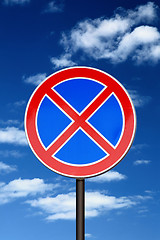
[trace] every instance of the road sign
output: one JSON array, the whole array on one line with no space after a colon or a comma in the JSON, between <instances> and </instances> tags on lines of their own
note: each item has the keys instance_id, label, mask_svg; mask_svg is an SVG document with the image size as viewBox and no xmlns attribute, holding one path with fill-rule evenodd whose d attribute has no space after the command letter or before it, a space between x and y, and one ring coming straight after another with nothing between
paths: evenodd
<instances>
[{"instance_id":1,"label":"road sign","mask_svg":"<svg viewBox=\"0 0 160 240\"><path fill-rule=\"evenodd\" d=\"M50 76L41 83L36 89L32 95L28 103L25 116L25 130L30 147L39 160L50 169L60 174L71 177L80 178L92 177L107 171L114 167L127 153L132 143L135 134L136 122L135 111L131 100L128 94L122 85L113 77L106 73L96 69L85 67L74 67L59 71Z\"/></svg>"}]
</instances>

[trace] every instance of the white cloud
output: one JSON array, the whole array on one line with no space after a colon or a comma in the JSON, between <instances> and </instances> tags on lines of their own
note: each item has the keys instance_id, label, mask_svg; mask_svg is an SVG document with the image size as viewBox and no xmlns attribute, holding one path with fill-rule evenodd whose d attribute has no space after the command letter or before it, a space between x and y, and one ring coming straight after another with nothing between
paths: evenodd
<instances>
[{"instance_id":1,"label":"white cloud","mask_svg":"<svg viewBox=\"0 0 160 240\"><path fill-rule=\"evenodd\" d=\"M23 5L30 2L30 0L5 0L3 1L5 5Z\"/></svg>"},{"instance_id":2,"label":"white cloud","mask_svg":"<svg viewBox=\"0 0 160 240\"><path fill-rule=\"evenodd\" d=\"M16 107L20 107L25 105L26 103L26 101L25 100L22 100L14 102L14 106Z\"/></svg>"},{"instance_id":3,"label":"white cloud","mask_svg":"<svg viewBox=\"0 0 160 240\"><path fill-rule=\"evenodd\" d=\"M133 22L134 20L134 24L136 24L142 21L142 22L146 23L150 23L151 22L157 18L157 12L158 6L156 6L153 2L149 2L144 5L139 6L134 9L136 10L129 10L127 11L128 17L130 20L131 18Z\"/></svg>"},{"instance_id":4,"label":"white cloud","mask_svg":"<svg viewBox=\"0 0 160 240\"><path fill-rule=\"evenodd\" d=\"M0 128L0 143L7 143L12 144L25 146L26 144L27 146L27 142L26 138L25 133L24 131L19 129L15 127L8 127L4 128Z\"/></svg>"},{"instance_id":5,"label":"white cloud","mask_svg":"<svg viewBox=\"0 0 160 240\"><path fill-rule=\"evenodd\" d=\"M23 156L23 153L16 150L0 150L0 157L6 158L10 157L15 158L19 158Z\"/></svg>"},{"instance_id":6,"label":"white cloud","mask_svg":"<svg viewBox=\"0 0 160 240\"><path fill-rule=\"evenodd\" d=\"M153 195L154 193L154 191L148 190L147 190L144 192L150 195Z\"/></svg>"},{"instance_id":7,"label":"white cloud","mask_svg":"<svg viewBox=\"0 0 160 240\"><path fill-rule=\"evenodd\" d=\"M147 104L151 101L151 97L149 96L140 96L136 90L128 90L128 92L132 100L135 107L142 107Z\"/></svg>"},{"instance_id":8,"label":"white cloud","mask_svg":"<svg viewBox=\"0 0 160 240\"><path fill-rule=\"evenodd\" d=\"M64 5L62 1L60 2L54 0L54 1L49 2L47 6L44 11L44 13L49 13L62 12L64 7Z\"/></svg>"},{"instance_id":9,"label":"white cloud","mask_svg":"<svg viewBox=\"0 0 160 240\"><path fill-rule=\"evenodd\" d=\"M22 178L11 181L7 184L3 183L0 183L0 204L4 204L9 202L15 199L30 196L34 196L38 194L43 194L48 191L50 191L53 189L53 185L51 184L45 184L43 180L38 178L30 179L21 179Z\"/></svg>"},{"instance_id":10,"label":"white cloud","mask_svg":"<svg viewBox=\"0 0 160 240\"><path fill-rule=\"evenodd\" d=\"M91 238L92 236L92 234L88 233L86 233L85 236L87 238Z\"/></svg>"},{"instance_id":11,"label":"white cloud","mask_svg":"<svg viewBox=\"0 0 160 240\"><path fill-rule=\"evenodd\" d=\"M60 58L53 57L51 58L51 62L54 66L56 68L61 68L71 66L69 67L76 65L76 63L71 60L71 55L69 54L65 54L59 57Z\"/></svg>"},{"instance_id":12,"label":"white cloud","mask_svg":"<svg viewBox=\"0 0 160 240\"><path fill-rule=\"evenodd\" d=\"M23 79L25 83L32 84L36 86L40 84L43 80L46 80L44 79L48 76L47 75L46 73L38 73L38 74L27 77L24 77L23 75Z\"/></svg>"},{"instance_id":13,"label":"white cloud","mask_svg":"<svg viewBox=\"0 0 160 240\"><path fill-rule=\"evenodd\" d=\"M103 174L99 176L91 178L90 178L86 181L101 183L105 182L118 181L126 179L126 176L122 174L118 173L120 172L114 171L110 171L108 172Z\"/></svg>"},{"instance_id":14,"label":"white cloud","mask_svg":"<svg viewBox=\"0 0 160 240\"><path fill-rule=\"evenodd\" d=\"M131 150L141 151L143 149L148 147L148 145L144 143L145 144L140 144L132 145Z\"/></svg>"},{"instance_id":15,"label":"white cloud","mask_svg":"<svg viewBox=\"0 0 160 240\"><path fill-rule=\"evenodd\" d=\"M141 63L149 61L153 64L156 64L160 59L160 44L154 45L154 44L150 46L143 46L145 47L141 50L138 49L136 52L138 54L134 56L133 55L134 61L135 59L137 64L141 64Z\"/></svg>"},{"instance_id":16,"label":"white cloud","mask_svg":"<svg viewBox=\"0 0 160 240\"><path fill-rule=\"evenodd\" d=\"M98 18L93 20L89 19L80 22L68 33L63 33L62 36L61 43L63 46L65 51L64 56L70 55L69 60L68 58L67 66L72 65L72 61L71 59L80 49L86 56L91 57L96 60L101 59L105 59L115 64L126 61L127 59L131 59L138 64L145 62L153 62L155 63L160 60L160 33L156 27L151 25L155 23L155 21L158 17L157 13L158 7L152 2L148 2L147 4L139 6L133 10L127 10L120 8L114 16L110 18ZM59 62L57 62L55 57L52 62L56 67L63 67L63 57L60 57Z\"/></svg>"},{"instance_id":17,"label":"white cloud","mask_svg":"<svg viewBox=\"0 0 160 240\"><path fill-rule=\"evenodd\" d=\"M151 161L149 160L136 160L134 163L134 165L147 165L151 163Z\"/></svg>"},{"instance_id":18,"label":"white cloud","mask_svg":"<svg viewBox=\"0 0 160 240\"><path fill-rule=\"evenodd\" d=\"M97 50L97 54L104 50L106 44L110 47L111 47L109 41L113 41L111 40L116 37L120 34L124 34L128 28L129 26L128 21L119 18L115 19L100 19L102 18L93 20L87 20L78 24L77 28L75 28L71 31L70 38L71 43L74 50L75 51L79 49L83 49L91 54L91 50L95 49L94 48ZM62 36L67 38L63 38L63 43L67 45L69 43L68 40L69 40L66 35ZM108 43L105 41L109 39Z\"/></svg>"},{"instance_id":19,"label":"white cloud","mask_svg":"<svg viewBox=\"0 0 160 240\"><path fill-rule=\"evenodd\" d=\"M60 194L55 197L53 197L39 198L38 200L34 200L26 201L33 207L37 207L43 210L48 213L49 213L49 216L47 218L48 220L69 219L75 219L75 213L76 203L75 201L76 197L75 193L71 192L73 193L64 194Z\"/></svg>"},{"instance_id":20,"label":"white cloud","mask_svg":"<svg viewBox=\"0 0 160 240\"><path fill-rule=\"evenodd\" d=\"M15 166L10 166L2 162L0 162L0 173L9 173L17 170Z\"/></svg>"},{"instance_id":21,"label":"white cloud","mask_svg":"<svg viewBox=\"0 0 160 240\"><path fill-rule=\"evenodd\" d=\"M18 100L20 101L12 102L8 103L7 106L10 112L22 111L20 110L24 109L25 106L27 102L24 100ZM11 125L11 122L13 122L13 125L18 125L18 122L20 123L19 125L22 125L22 123L17 120L8 120L8 125Z\"/></svg>"},{"instance_id":22,"label":"white cloud","mask_svg":"<svg viewBox=\"0 0 160 240\"><path fill-rule=\"evenodd\" d=\"M98 216L112 210L125 209L132 207L136 205L142 201L148 199L148 197L143 196L121 197L110 196L97 191L95 192L86 192L86 212L85 214L87 218L90 218ZM76 215L76 194L75 192L71 192L67 194L60 194L54 197L38 198L40 199L30 200L25 203L29 203L32 207L39 208L44 211L47 215L47 216L46 220L53 221L62 219L65 220L71 220L75 219Z\"/></svg>"},{"instance_id":23,"label":"white cloud","mask_svg":"<svg viewBox=\"0 0 160 240\"><path fill-rule=\"evenodd\" d=\"M11 119L4 121L5 120L0 120L0 125L6 126L10 125L14 126L12 125L16 126L19 126L20 125L20 121L16 120L12 120Z\"/></svg>"},{"instance_id":24,"label":"white cloud","mask_svg":"<svg viewBox=\"0 0 160 240\"><path fill-rule=\"evenodd\" d=\"M86 195L86 209L87 207L86 213L86 217L98 216L98 215L103 213L103 211L108 211L117 209L121 209L131 207L137 204L135 200L132 200L128 197L120 197L118 198L114 196L110 196L103 194L99 192L88 192Z\"/></svg>"},{"instance_id":25,"label":"white cloud","mask_svg":"<svg viewBox=\"0 0 160 240\"><path fill-rule=\"evenodd\" d=\"M110 52L110 56L114 62L120 62L124 61L130 56L139 63L142 61L146 60L151 59L150 55L148 59L148 55L146 53L147 50L149 52L156 47L154 45L159 46L160 34L157 29L158 28L147 26L140 26L136 28L131 32L125 34L122 38L117 47L114 51ZM142 54L146 56L146 59L142 58Z\"/></svg>"}]
</instances>

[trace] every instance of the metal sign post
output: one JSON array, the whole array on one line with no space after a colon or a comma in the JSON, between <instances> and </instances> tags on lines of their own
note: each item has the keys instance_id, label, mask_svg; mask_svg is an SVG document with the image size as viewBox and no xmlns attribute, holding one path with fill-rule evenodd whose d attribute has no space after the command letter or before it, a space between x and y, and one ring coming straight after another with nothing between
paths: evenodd
<instances>
[{"instance_id":1,"label":"metal sign post","mask_svg":"<svg viewBox=\"0 0 160 240\"><path fill-rule=\"evenodd\" d=\"M76 179L76 240L84 240L85 238L85 180L83 179Z\"/></svg>"}]
</instances>

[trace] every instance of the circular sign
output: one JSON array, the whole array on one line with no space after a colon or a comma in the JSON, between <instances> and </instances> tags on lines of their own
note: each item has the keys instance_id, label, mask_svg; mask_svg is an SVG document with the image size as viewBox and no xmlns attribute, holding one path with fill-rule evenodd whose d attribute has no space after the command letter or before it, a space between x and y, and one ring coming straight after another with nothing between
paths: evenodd
<instances>
[{"instance_id":1,"label":"circular sign","mask_svg":"<svg viewBox=\"0 0 160 240\"><path fill-rule=\"evenodd\" d=\"M33 93L28 103L25 116L25 130L30 147L39 160L46 166L53 171L66 176L78 178L85 178L95 176L111 169L126 155L133 141L136 125L136 120L135 111L131 100L128 94L124 88L115 78L104 72L93 68L83 67L75 67L62 70L51 75L40 84Z\"/></svg>"}]
</instances>

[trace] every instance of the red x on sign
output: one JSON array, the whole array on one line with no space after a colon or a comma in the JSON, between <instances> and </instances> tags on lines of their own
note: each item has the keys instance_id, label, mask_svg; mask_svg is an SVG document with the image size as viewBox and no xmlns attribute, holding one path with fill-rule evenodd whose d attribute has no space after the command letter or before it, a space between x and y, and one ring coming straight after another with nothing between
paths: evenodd
<instances>
[{"instance_id":1,"label":"red x on sign","mask_svg":"<svg viewBox=\"0 0 160 240\"><path fill-rule=\"evenodd\" d=\"M106 88L96 99L86 110L81 114L78 114L62 97L57 94L54 90L50 89L47 92L47 94L58 106L60 108L68 115L73 119L73 124L71 124L69 128L54 142L48 150L47 150L50 155L54 155L54 154L79 128L83 129L86 133L90 135L90 137L96 141L104 150L110 154L111 154L114 149L110 144L106 142L102 136L87 122L86 121L101 105L108 97L111 93L112 93L110 88Z\"/></svg>"},{"instance_id":2,"label":"red x on sign","mask_svg":"<svg viewBox=\"0 0 160 240\"><path fill-rule=\"evenodd\" d=\"M50 169L62 175L73 177L82 177L82 178L94 176L109 170L115 166L125 155L128 151L134 138L136 122L134 107L128 94L121 84L116 79L105 73L96 69L83 67L75 67L60 71L50 76L37 87L30 99L26 110L25 123L25 128L28 140L31 148L40 161ZM68 90L67 86L71 86L70 91L74 83L79 84L79 82L93 84L92 89L95 84L102 87L92 100L79 111L74 105L74 98L70 105L70 99L72 100L68 94ZM84 157L84 161L77 160L81 154L81 151L85 153L85 148L88 150L86 144L86 147L80 148L82 140L80 140L79 150L74 148L75 145L71 145L71 143L76 136L80 136L80 131L82 136L89 138L93 144L93 142L101 149L103 150L103 156L96 159L88 159ZM58 125L57 123L59 119L52 109L56 107L69 120L66 126L57 134L53 132L57 131ZM104 112L103 117L98 120L99 127L96 122L99 114L101 117L101 110ZM77 151L77 156L72 158L72 151ZM66 146L69 154L65 156L64 151ZM46 118L49 124L44 124ZM72 146L70 150L68 150L68 145ZM79 102L82 102L83 94ZM107 115L107 120L103 119ZM55 122L50 122L51 118ZM72 97L72 91L69 93ZM71 156L70 158L66 158L66 156ZM107 112L103 111L107 108ZM49 133L53 133L54 137ZM86 91L86 96L89 95ZM111 132L113 128L114 133Z\"/></svg>"}]
</instances>

